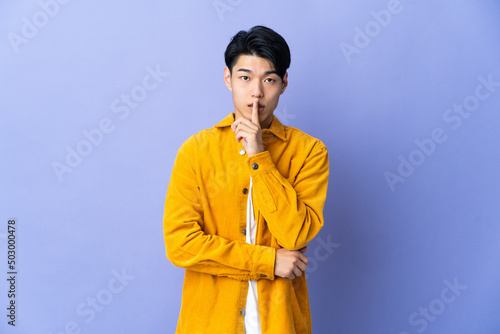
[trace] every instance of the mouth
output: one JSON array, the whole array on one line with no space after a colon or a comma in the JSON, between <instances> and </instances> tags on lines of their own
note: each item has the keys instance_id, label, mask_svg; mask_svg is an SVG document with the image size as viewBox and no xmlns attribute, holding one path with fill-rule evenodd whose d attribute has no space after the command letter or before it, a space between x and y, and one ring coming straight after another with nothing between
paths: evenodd
<instances>
[{"instance_id":1,"label":"mouth","mask_svg":"<svg viewBox=\"0 0 500 334\"><path fill-rule=\"evenodd\" d=\"M258 110L260 113L263 109L264 111L264 106L260 104L258 104ZM248 107L249 107L252 112L253 110L253 104L249 104Z\"/></svg>"}]
</instances>

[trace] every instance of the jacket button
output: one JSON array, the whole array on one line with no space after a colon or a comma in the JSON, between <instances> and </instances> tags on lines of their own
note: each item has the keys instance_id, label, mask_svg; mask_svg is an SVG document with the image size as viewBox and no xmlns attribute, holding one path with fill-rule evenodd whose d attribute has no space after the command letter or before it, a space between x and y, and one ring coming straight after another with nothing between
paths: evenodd
<instances>
[{"instance_id":1,"label":"jacket button","mask_svg":"<svg viewBox=\"0 0 500 334\"><path fill-rule=\"evenodd\" d=\"M260 167L259 166L257 163L254 163L252 166L253 169L256 170Z\"/></svg>"},{"instance_id":2,"label":"jacket button","mask_svg":"<svg viewBox=\"0 0 500 334\"><path fill-rule=\"evenodd\" d=\"M244 155L246 153L245 149L241 149L239 152L240 155Z\"/></svg>"},{"instance_id":3,"label":"jacket button","mask_svg":"<svg viewBox=\"0 0 500 334\"><path fill-rule=\"evenodd\" d=\"M241 315L243 315L244 317L245 313L245 310L244 309L240 311Z\"/></svg>"},{"instance_id":4,"label":"jacket button","mask_svg":"<svg viewBox=\"0 0 500 334\"><path fill-rule=\"evenodd\" d=\"M243 229L242 231L243 235L246 235L246 229Z\"/></svg>"},{"instance_id":5,"label":"jacket button","mask_svg":"<svg viewBox=\"0 0 500 334\"><path fill-rule=\"evenodd\" d=\"M244 193L242 194L247 194L248 193L248 189L247 188L243 188L242 192Z\"/></svg>"}]
</instances>

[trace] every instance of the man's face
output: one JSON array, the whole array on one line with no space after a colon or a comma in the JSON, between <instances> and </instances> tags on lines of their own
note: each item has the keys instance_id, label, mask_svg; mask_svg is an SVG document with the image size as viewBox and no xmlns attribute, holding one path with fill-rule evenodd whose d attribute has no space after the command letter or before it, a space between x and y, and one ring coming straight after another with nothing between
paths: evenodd
<instances>
[{"instance_id":1,"label":"man's face","mask_svg":"<svg viewBox=\"0 0 500 334\"><path fill-rule=\"evenodd\" d=\"M272 121L274 111L278 104L280 95L284 92L287 86L287 72L282 80L276 72L274 66L267 59L256 56L240 55L234 66L231 74L227 66L224 70L224 78L226 86L232 91L233 101L235 108L235 119L243 117L251 121L252 111L254 100L258 98L258 106L259 120L262 128L268 128Z\"/></svg>"}]
</instances>

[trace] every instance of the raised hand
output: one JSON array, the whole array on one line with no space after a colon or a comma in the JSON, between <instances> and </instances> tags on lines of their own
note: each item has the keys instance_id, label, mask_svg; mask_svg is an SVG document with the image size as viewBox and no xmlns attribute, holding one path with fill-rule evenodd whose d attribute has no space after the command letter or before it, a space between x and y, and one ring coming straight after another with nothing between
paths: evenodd
<instances>
[{"instance_id":1,"label":"raised hand","mask_svg":"<svg viewBox=\"0 0 500 334\"><path fill-rule=\"evenodd\" d=\"M243 117L239 117L231 126L232 129L235 133L237 142L242 141L243 146L249 156L257 154L263 152L264 148L262 140L262 135L260 123L259 119L258 106L258 98L256 98L253 103L251 121Z\"/></svg>"}]
</instances>

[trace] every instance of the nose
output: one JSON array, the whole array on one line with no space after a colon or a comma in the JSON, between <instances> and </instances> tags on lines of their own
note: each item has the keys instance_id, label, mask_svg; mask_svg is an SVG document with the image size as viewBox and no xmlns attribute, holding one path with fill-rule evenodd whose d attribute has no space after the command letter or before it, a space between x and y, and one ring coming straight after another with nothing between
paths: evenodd
<instances>
[{"instance_id":1,"label":"nose","mask_svg":"<svg viewBox=\"0 0 500 334\"><path fill-rule=\"evenodd\" d=\"M256 80L252 88L252 97L255 97L259 98L263 96L263 94L262 83Z\"/></svg>"}]
</instances>

